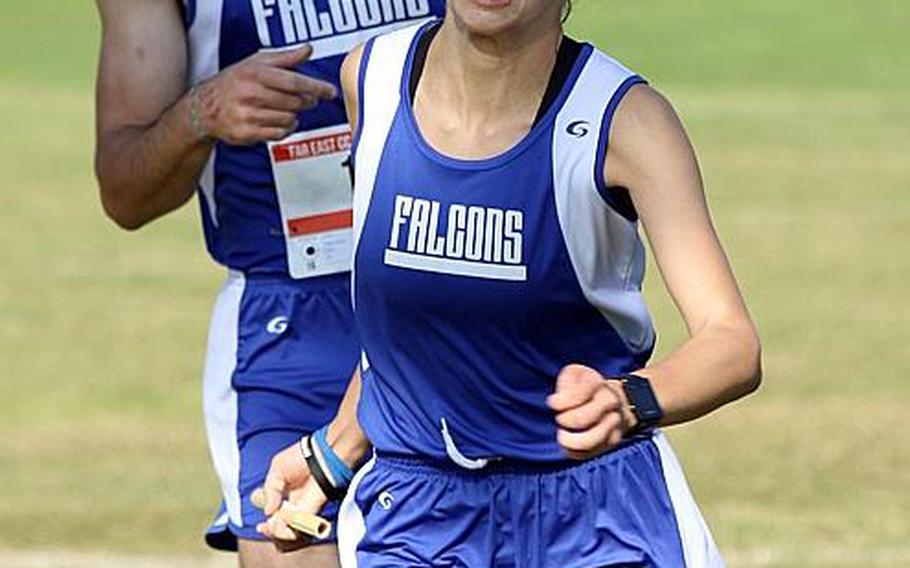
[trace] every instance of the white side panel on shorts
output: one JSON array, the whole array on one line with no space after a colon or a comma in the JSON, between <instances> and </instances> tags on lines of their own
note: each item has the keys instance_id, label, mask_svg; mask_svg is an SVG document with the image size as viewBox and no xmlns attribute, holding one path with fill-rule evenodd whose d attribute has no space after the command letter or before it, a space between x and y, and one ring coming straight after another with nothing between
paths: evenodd
<instances>
[{"instance_id":1,"label":"white side panel on shorts","mask_svg":"<svg viewBox=\"0 0 910 568\"><path fill-rule=\"evenodd\" d=\"M199 186L206 201L211 222L217 228L219 224L217 214L217 203L215 199L215 183L214 166L216 158L217 148L217 144L213 149L210 157L200 177Z\"/></svg>"},{"instance_id":2,"label":"white side panel on shorts","mask_svg":"<svg viewBox=\"0 0 910 568\"><path fill-rule=\"evenodd\" d=\"M366 70L361 96L360 136L356 153L355 168L355 187L353 203L354 227L354 249L356 253L371 200L376 178L386 141L401 101L401 84L406 60L412 41L423 24L417 24L374 39ZM357 277L352 270L352 279Z\"/></svg>"},{"instance_id":3,"label":"white side panel on shorts","mask_svg":"<svg viewBox=\"0 0 910 568\"><path fill-rule=\"evenodd\" d=\"M197 0L195 17L188 33L189 61L188 81L190 85L195 85L217 74L220 70L220 41L223 0ZM199 185L207 204L213 226L218 226L217 205L215 198L214 167L217 149L216 145L202 174Z\"/></svg>"},{"instance_id":4,"label":"white side panel on shorts","mask_svg":"<svg viewBox=\"0 0 910 568\"><path fill-rule=\"evenodd\" d=\"M653 438L659 452L665 479L675 514L687 566L691 568L724 568L725 565L719 551L690 491L681 467L671 446L663 433L657 432Z\"/></svg>"},{"instance_id":5,"label":"white side panel on shorts","mask_svg":"<svg viewBox=\"0 0 910 568\"><path fill-rule=\"evenodd\" d=\"M364 477L373 469L376 459L374 455L356 474L340 507L338 515L338 525L337 530L339 554L341 568L357 568L357 549L360 542L366 534L366 527L364 517L356 502L356 493Z\"/></svg>"},{"instance_id":6,"label":"white side panel on shorts","mask_svg":"<svg viewBox=\"0 0 910 568\"><path fill-rule=\"evenodd\" d=\"M595 175L602 175L596 168L600 127L610 101L626 79L634 76L631 72L604 54L594 51L556 120L553 144L553 171L557 211L564 238L577 279L588 302L599 310L628 346L636 350L649 347L655 338L649 313L641 293L641 286L644 276L644 250L636 223L629 221L612 209L598 193Z\"/></svg>"},{"instance_id":7,"label":"white side panel on shorts","mask_svg":"<svg viewBox=\"0 0 910 568\"><path fill-rule=\"evenodd\" d=\"M242 526L241 499L239 491L240 459L237 435L238 405L237 393L231 384L237 361L240 308L245 288L245 281L242 275L232 272L216 299L210 328L205 366L203 388L203 404L209 447L215 470L220 482L229 518L237 526Z\"/></svg>"},{"instance_id":8,"label":"white side panel on shorts","mask_svg":"<svg viewBox=\"0 0 910 568\"><path fill-rule=\"evenodd\" d=\"M212 527L215 527L220 529L227 526L230 520L229 514L226 512L220 516L212 523Z\"/></svg>"}]
</instances>

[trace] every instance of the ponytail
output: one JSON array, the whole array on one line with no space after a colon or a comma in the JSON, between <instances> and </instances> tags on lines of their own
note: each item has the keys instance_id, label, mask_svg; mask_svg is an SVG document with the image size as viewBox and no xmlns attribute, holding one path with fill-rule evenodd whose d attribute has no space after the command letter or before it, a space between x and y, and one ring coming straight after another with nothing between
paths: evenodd
<instances>
[{"instance_id":1,"label":"ponytail","mask_svg":"<svg viewBox=\"0 0 910 568\"><path fill-rule=\"evenodd\" d=\"M572 0L565 0L565 3L563 17L563 23L565 23L569 18L571 14L572 10Z\"/></svg>"}]
</instances>

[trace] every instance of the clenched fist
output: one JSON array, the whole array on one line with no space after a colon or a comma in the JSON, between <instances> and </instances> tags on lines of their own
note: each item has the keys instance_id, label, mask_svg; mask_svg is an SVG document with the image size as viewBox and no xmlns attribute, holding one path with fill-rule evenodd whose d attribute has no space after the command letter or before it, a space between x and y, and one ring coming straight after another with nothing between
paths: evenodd
<instances>
[{"instance_id":1,"label":"clenched fist","mask_svg":"<svg viewBox=\"0 0 910 568\"><path fill-rule=\"evenodd\" d=\"M557 379L556 390L548 399L548 404L555 413L558 427L557 440L571 459L584 460L596 457L616 447L622 440L626 432L633 428L635 419L629 407L621 385L618 381L607 380L596 370L579 365L569 365L563 369Z\"/></svg>"}]
</instances>

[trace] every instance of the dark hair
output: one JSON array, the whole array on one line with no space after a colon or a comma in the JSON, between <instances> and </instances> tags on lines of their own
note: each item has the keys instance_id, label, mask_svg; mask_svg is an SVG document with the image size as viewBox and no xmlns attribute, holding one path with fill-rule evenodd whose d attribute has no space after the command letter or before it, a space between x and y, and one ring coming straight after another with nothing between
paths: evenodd
<instances>
[{"instance_id":1,"label":"dark hair","mask_svg":"<svg viewBox=\"0 0 910 568\"><path fill-rule=\"evenodd\" d=\"M564 13L562 22L565 23L569 18L571 14L572 10L572 0L565 0Z\"/></svg>"}]
</instances>

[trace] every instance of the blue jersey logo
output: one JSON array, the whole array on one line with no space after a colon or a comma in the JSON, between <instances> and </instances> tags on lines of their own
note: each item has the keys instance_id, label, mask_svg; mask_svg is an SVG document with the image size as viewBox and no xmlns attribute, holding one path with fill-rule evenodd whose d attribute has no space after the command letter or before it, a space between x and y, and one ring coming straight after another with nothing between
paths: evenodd
<instances>
[{"instance_id":1,"label":"blue jersey logo","mask_svg":"<svg viewBox=\"0 0 910 568\"><path fill-rule=\"evenodd\" d=\"M584 138L589 134L590 130L590 123L586 121L582 120L578 120L571 123L567 126L566 131L569 134L577 138Z\"/></svg>"},{"instance_id":2,"label":"blue jersey logo","mask_svg":"<svg viewBox=\"0 0 910 568\"><path fill-rule=\"evenodd\" d=\"M524 215L523 211L454 203L444 207L439 201L396 195L389 244L385 254L385 264L401 268L487 279L518 281L527 281L527 268L523 263L523 241Z\"/></svg>"},{"instance_id":3,"label":"blue jersey logo","mask_svg":"<svg viewBox=\"0 0 910 568\"><path fill-rule=\"evenodd\" d=\"M260 41L265 48L282 44L291 45L341 35L356 31L431 16L430 0L329 0L327 8L321 9L317 7L315 0L250 0ZM273 37L272 22L278 22L283 35L283 42L279 42ZM356 38L357 43L364 38Z\"/></svg>"}]
</instances>

